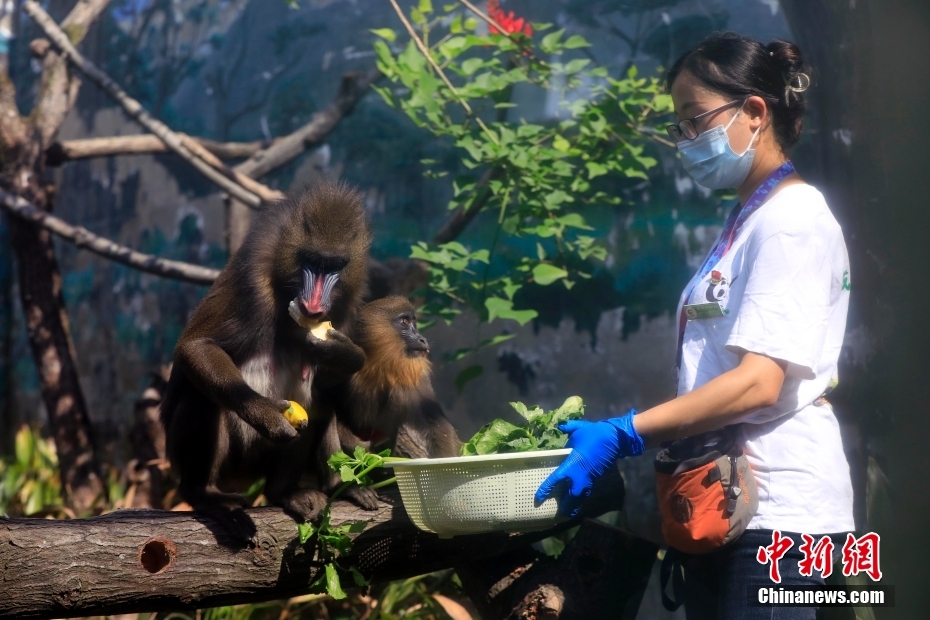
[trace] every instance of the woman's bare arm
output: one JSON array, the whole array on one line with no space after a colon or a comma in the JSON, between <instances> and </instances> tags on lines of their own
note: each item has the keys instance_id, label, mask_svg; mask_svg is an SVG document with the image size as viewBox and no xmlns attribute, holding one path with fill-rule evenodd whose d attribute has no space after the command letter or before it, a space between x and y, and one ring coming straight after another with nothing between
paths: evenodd
<instances>
[{"instance_id":1,"label":"woman's bare arm","mask_svg":"<svg viewBox=\"0 0 930 620\"><path fill-rule=\"evenodd\" d=\"M717 377L706 384L688 393L636 415L633 419L635 429L648 445L656 445L664 441L673 440L720 428L739 421L741 417L756 409L776 404L785 376L786 362L750 352L744 352L737 367Z\"/></svg>"}]
</instances>

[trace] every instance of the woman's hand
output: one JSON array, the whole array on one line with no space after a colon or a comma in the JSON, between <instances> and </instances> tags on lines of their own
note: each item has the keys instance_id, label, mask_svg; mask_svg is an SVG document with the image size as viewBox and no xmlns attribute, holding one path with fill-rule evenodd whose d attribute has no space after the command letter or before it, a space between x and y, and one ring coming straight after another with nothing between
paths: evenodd
<instances>
[{"instance_id":1,"label":"woman's hand","mask_svg":"<svg viewBox=\"0 0 930 620\"><path fill-rule=\"evenodd\" d=\"M572 420L561 424L559 428L570 435L567 445L572 451L559 467L540 485L535 496L536 502L541 503L551 496L556 486L563 481L569 481L568 490L562 497L559 506L559 515L572 517L577 515L582 499L590 495L593 482L610 468L618 458L641 454L644 449L643 441L634 428L632 422L635 411L631 410L626 416L595 422Z\"/></svg>"}]
</instances>

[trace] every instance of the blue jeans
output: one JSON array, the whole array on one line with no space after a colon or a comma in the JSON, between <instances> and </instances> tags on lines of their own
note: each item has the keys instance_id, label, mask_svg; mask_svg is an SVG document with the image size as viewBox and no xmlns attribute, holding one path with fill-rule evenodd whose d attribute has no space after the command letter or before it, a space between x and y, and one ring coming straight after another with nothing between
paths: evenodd
<instances>
[{"instance_id":1,"label":"blue jeans","mask_svg":"<svg viewBox=\"0 0 930 620\"><path fill-rule=\"evenodd\" d=\"M781 585L823 585L824 581L817 571L810 577L800 576L798 563L804 555L798 550L803 541L798 533L781 532L793 540L794 544L778 563L782 584L774 584L769 576L770 564L759 564L756 557L759 548L772 544L772 530L756 530L750 529L730 545L705 555L686 555L682 560L685 576L684 592L686 616L687 620L815 620L817 608L758 606L751 606L749 596L750 588L765 587L777 587Z\"/></svg>"}]
</instances>

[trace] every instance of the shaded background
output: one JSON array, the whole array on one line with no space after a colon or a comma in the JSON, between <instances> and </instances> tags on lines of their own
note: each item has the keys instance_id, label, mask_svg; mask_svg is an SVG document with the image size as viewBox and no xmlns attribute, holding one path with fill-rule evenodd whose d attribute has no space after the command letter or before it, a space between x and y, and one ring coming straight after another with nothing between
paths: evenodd
<instances>
[{"instance_id":1,"label":"shaded background","mask_svg":"<svg viewBox=\"0 0 930 620\"><path fill-rule=\"evenodd\" d=\"M879 611L880 616L924 617L930 608L930 595L921 582L922 560L928 549L927 438L930 424L922 383L930 342L923 318L930 307L924 273L928 262L926 178L930 167L921 129L930 103L930 3L925 0L508 0L503 7L535 21L553 22L591 40L594 60L618 76L634 62L646 75L658 70L714 29L732 29L765 41L775 37L795 39L816 69L806 132L793 157L801 173L824 192L845 233L852 263L852 303L835 401L857 490L857 523L882 534L884 582L896 586L897 609ZM589 285L542 299L541 317L500 347L477 355L486 372L458 394L452 380L468 362L444 362L444 354L475 342L477 321L469 316L431 330L438 396L463 437L493 417L508 416L510 399L554 407L570 394L583 395L592 419L649 406L673 395L674 327L671 317L680 289L718 231L727 202L692 185L671 151L655 150L661 162L648 182L617 185L626 203L591 217L609 249L609 258ZM389 3L378 0L302 0L297 11L278 0L197 1L116 0L81 48L151 111L175 129L217 140L263 140L295 130L334 98L342 73L374 66L369 28L398 27ZM133 405L154 371L167 362L185 320L206 289L142 274L60 244L58 250L82 380L103 459L125 460ZM59 185L56 213L64 219L146 252L218 267L226 261L225 209L218 193L184 164L168 155L119 157L70 163L54 172ZM346 179L362 188L375 232L375 257L407 256L411 242L432 236L444 220L451 192L446 181L424 178L420 159L431 158L455 167L456 154L371 93L322 145L266 179L272 187L293 188L322 175ZM8 242L0 240L0 433L6 449L19 423L45 421L18 303ZM98 89L87 85L60 138L140 133ZM632 531L659 540L649 457L622 463L629 490L624 519ZM14 12L0 29L24 105L38 69L24 49L37 32ZM552 118L557 102L518 91L514 97L526 119ZM644 601L641 618L660 615L654 592ZM480 217L461 240L467 244L486 230ZM59 19L72 2L51 0L47 9Z\"/></svg>"}]
</instances>

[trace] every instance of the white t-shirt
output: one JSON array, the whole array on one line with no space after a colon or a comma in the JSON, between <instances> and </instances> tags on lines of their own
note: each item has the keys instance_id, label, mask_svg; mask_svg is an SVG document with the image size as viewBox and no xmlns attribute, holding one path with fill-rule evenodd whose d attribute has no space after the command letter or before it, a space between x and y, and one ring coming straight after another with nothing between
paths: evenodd
<instances>
[{"instance_id":1,"label":"white t-shirt","mask_svg":"<svg viewBox=\"0 0 930 620\"><path fill-rule=\"evenodd\" d=\"M783 188L746 220L726 255L702 281L691 280L678 307L684 304L719 302L724 313L721 317L689 320L684 331L678 395L689 392L739 365L736 351L745 350L788 362L784 384L776 405L751 412L742 419L740 439L759 486L759 509L748 527L814 534L833 533L854 530L853 497L849 468L843 450L838 422L829 404L814 404L836 382L837 363L844 337L849 297L849 260L842 232L820 192L808 185L794 185Z\"/></svg>"}]
</instances>

